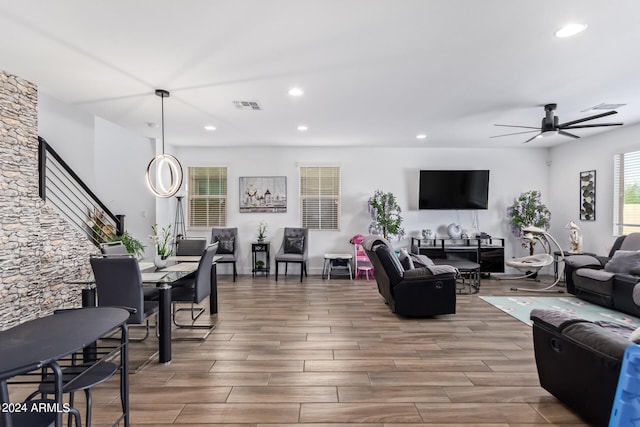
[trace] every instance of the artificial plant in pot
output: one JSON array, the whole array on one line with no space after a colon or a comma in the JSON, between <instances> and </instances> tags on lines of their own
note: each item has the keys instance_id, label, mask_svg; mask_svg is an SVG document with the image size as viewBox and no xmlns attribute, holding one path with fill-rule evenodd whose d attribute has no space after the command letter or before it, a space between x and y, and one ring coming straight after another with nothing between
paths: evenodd
<instances>
[{"instance_id":1,"label":"artificial plant in pot","mask_svg":"<svg viewBox=\"0 0 640 427\"><path fill-rule=\"evenodd\" d=\"M532 236L524 233L523 228L529 226L533 226L548 230L550 223L550 218L551 214L546 205L541 202L541 192L537 190L530 190L521 194L518 198L515 198L513 204L507 208L507 216L514 235L522 239L522 247L529 250L530 255L533 255L536 241Z\"/></svg>"},{"instance_id":2,"label":"artificial plant in pot","mask_svg":"<svg viewBox=\"0 0 640 427\"><path fill-rule=\"evenodd\" d=\"M155 251L154 264L159 268L166 267L167 259L172 253L170 239L171 241L171 225L165 226L160 231L157 223L152 226L152 233L149 238L155 243Z\"/></svg>"},{"instance_id":3,"label":"artificial plant in pot","mask_svg":"<svg viewBox=\"0 0 640 427\"><path fill-rule=\"evenodd\" d=\"M134 255L136 258L141 259L143 255L145 247L140 240L135 238L126 230L122 235L118 236L114 236L111 241L120 241L126 248L129 253Z\"/></svg>"},{"instance_id":4,"label":"artificial plant in pot","mask_svg":"<svg viewBox=\"0 0 640 427\"><path fill-rule=\"evenodd\" d=\"M399 240L403 238L405 234L402 224L401 209L397 203L395 196L391 192L385 193L380 190L376 190L373 195L368 201L368 210L371 215L372 221L369 226L369 233L376 234L381 234L387 240L392 236L396 236Z\"/></svg>"}]
</instances>

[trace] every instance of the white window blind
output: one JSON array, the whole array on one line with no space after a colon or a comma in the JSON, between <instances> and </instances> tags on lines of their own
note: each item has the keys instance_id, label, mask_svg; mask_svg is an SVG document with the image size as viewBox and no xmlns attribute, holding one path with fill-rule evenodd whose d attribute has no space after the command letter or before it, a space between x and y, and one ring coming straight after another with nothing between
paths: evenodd
<instances>
[{"instance_id":1,"label":"white window blind","mask_svg":"<svg viewBox=\"0 0 640 427\"><path fill-rule=\"evenodd\" d=\"M306 228L320 230L340 230L340 167L313 167L300 167L300 184L301 226Z\"/></svg>"},{"instance_id":2,"label":"white window blind","mask_svg":"<svg viewBox=\"0 0 640 427\"><path fill-rule=\"evenodd\" d=\"M227 226L227 167L188 167L188 174L189 178L188 185L188 227L202 227Z\"/></svg>"},{"instance_id":3,"label":"white window blind","mask_svg":"<svg viewBox=\"0 0 640 427\"><path fill-rule=\"evenodd\" d=\"M624 235L634 232L640 232L640 151L636 151L615 155L614 158L614 204L613 225L614 235Z\"/></svg>"}]
</instances>

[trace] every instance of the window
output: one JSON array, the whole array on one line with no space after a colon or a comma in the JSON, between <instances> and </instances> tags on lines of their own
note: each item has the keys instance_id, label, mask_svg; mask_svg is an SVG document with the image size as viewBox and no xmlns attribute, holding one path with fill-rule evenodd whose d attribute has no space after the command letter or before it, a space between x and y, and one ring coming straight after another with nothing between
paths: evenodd
<instances>
[{"instance_id":1,"label":"window","mask_svg":"<svg viewBox=\"0 0 640 427\"><path fill-rule=\"evenodd\" d=\"M188 167L188 227L203 227L226 226L227 222L227 167Z\"/></svg>"},{"instance_id":2,"label":"window","mask_svg":"<svg viewBox=\"0 0 640 427\"><path fill-rule=\"evenodd\" d=\"M306 228L320 230L339 230L340 226L340 167L300 167L300 193L301 215L301 226Z\"/></svg>"},{"instance_id":3,"label":"window","mask_svg":"<svg viewBox=\"0 0 640 427\"><path fill-rule=\"evenodd\" d=\"M640 232L640 151L636 151L615 155L614 158L614 212L613 219L614 235L624 235L634 232Z\"/></svg>"}]
</instances>

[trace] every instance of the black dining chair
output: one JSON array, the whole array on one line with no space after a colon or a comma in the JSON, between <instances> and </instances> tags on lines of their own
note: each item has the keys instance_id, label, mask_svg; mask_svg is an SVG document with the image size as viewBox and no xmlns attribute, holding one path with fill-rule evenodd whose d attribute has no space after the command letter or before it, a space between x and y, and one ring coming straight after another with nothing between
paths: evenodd
<instances>
[{"instance_id":1,"label":"black dining chair","mask_svg":"<svg viewBox=\"0 0 640 427\"><path fill-rule=\"evenodd\" d=\"M114 255L108 256L98 256L90 257L90 263L93 270L97 294L97 306L114 306L130 308L134 310L129 319L127 324L139 325L146 324L146 335L140 341L146 339L149 334L149 317L157 315L160 303L156 300L150 300L144 296L142 277L137 260L131 255L118 256Z\"/></svg>"},{"instance_id":2,"label":"black dining chair","mask_svg":"<svg viewBox=\"0 0 640 427\"><path fill-rule=\"evenodd\" d=\"M173 322L178 328L201 329L208 329L208 332L204 338L197 338L197 340L204 340L214 328L216 325L195 325L196 320L205 312L205 308L195 306L201 303L206 297L210 296L211 287L213 259L218 248L218 243L214 243L206 247L203 253L194 276L184 278L177 281L172 284L172 289L171 296L173 308ZM186 324L177 322L177 314L182 311L190 311L191 315L191 324ZM191 308L178 308L177 303L191 303Z\"/></svg>"},{"instance_id":3,"label":"black dining chair","mask_svg":"<svg viewBox=\"0 0 640 427\"><path fill-rule=\"evenodd\" d=\"M236 265L238 257L238 231L237 227L214 227L212 230L211 243L219 243L217 254L220 258L216 261L218 264L227 263L231 263L233 266L233 280L235 283L237 276L237 269Z\"/></svg>"},{"instance_id":4,"label":"black dining chair","mask_svg":"<svg viewBox=\"0 0 640 427\"><path fill-rule=\"evenodd\" d=\"M128 251L125 245L120 241L114 242L101 243L100 246L101 253L105 255L128 255Z\"/></svg>"},{"instance_id":5,"label":"black dining chair","mask_svg":"<svg viewBox=\"0 0 640 427\"><path fill-rule=\"evenodd\" d=\"M201 256L206 247L207 243L205 238L181 238L176 241L176 256Z\"/></svg>"}]
</instances>

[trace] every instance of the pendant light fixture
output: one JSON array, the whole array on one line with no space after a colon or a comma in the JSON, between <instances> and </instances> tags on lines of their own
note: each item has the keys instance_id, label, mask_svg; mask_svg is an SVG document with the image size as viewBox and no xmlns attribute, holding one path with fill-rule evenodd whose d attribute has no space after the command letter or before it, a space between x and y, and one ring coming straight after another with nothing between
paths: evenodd
<instances>
[{"instance_id":1,"label":"pendant light fixture","mask_svg":"<svg viewBox=\"0 0 640 427\"><path fill-rule=\"evenodd\" d=\"M161 121L162 139L162 153L155 156L150 162L146 171L146 175L147 185L149 189L156 197L167 198L176 194L182 185L183 175L183 170L179 161L173 156L164 152L165 147L164 106L164 99L170 96L169 92L158 88L154 93L162 99L162 117Z\"/></svg>"}]
</instances>

